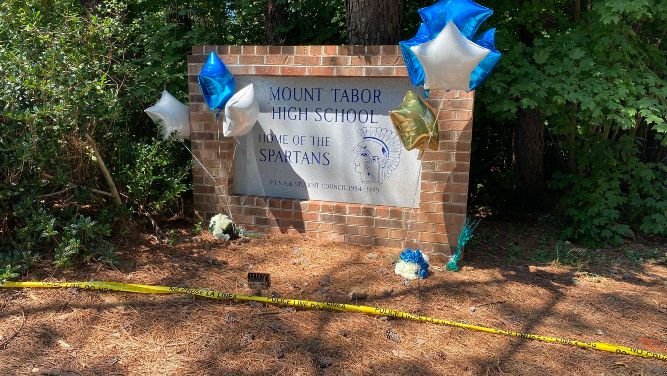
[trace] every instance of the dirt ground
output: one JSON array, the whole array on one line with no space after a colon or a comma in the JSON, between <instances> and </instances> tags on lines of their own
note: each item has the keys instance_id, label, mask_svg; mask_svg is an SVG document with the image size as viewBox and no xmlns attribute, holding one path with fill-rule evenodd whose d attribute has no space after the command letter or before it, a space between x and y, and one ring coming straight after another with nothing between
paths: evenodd
<instances>
[{"instance_id":1,"label":"dirt ground","mask_svg":"<svg viewBox=\"0 0 667 376\"><path fill-rule=\"evenodd\" d=\"M59 375L261 375L336 375L340 374L367 375L667 375L665 362L499 336L435 325L359 314L304 310L253 303L221 302L176 295L166 296L81 291L80 290L0 290L0 375L26 374ZM120 243L120 263L116 266L93 264L55 272L48 264L37 268L22 280L79 281L97 280L198 287L248 294L247 271L270 272L273 287L264 293L289 298L354 303L349 297L351 290L369 295L355 303L403 310L424 315L506 329L572 339L601 341L667 353L667 267L642 256L659 254L666 249L659 243L630 244L621 249L590 251L606 262L570 257L573 246L555 244L548 230L500 225L487 221L478 229L477 240L467 251L460 273L442 271L445 255L431 254L432 275L421 283L406 283L392 271L400 250L322 242L302 236L273 235L267 238L227 244L191 232L192 226L180 225L173 230L170 244L157 244L149 235L137 235ZM548 260L555 246L557 260ZM566 258L558 249L568 249Z\"/></svg>"}]
</instances>

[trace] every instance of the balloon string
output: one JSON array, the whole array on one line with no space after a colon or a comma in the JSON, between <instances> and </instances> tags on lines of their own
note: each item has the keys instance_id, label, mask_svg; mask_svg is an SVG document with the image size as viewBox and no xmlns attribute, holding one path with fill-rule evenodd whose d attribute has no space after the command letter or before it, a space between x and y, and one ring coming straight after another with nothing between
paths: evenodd
<instances>
[{"instance_id":1,"label":"balloon string","mask_svg":"<svg viewBox=\"0 0 667 376\"><path fill-rule=\"evenodd\" d=\"M191 150L192 149L188 148L184 141L181 141L181 142L186 149L199 164L213 180L215 184L215 178L196 156Z\"/></svg>"},{"instance_id":2,"label":"balloon string","mask_svg":"<svg viewBox=\"0 0 667 376\"><path fill-rule=\"evenodd\" d=\"M231 208L230 199L228 194L228 190L224 190L222 195L231 221L236 225L238 225L234 221L232 212ZM234 162L237 146L240 143L236 137L232 139L236 142L233 146L232 156L230 160L229 167L228 167L226 176L229 179Z\"/></svg>"},{"instance_id":3,"label":"balloon string","mask_svg":"<svg viewBox=\"0 0 667 376\"><path fill-rule=\"evenodd\" d=\"M405 248L408 241L409 234L413 223L416 210L415 207L415 202L418 196L419 198L421 192L417 192L420 186L421 178L422 167L423 163L422 159L431 140L433 133L429 131L429 136L426 143L422 149L421 147L418 157L419 161L420 160L418 172L418 178L415 185L414 189L413 200L411 207L410 214L407 223L407 230L404 238L402 243L402 247ZM442 108L444 102L444 98L441 98L436 115L435 113L437 123L439 115ZM412 243L417 245L417 235L416 232L413 236Z\"/></svg>"},{"instance_id":4,"label":"balloon string","mask_svg":"<svg viewBox=\"0 0 667 376\"><path fill-rule=\"evenodd\" d=\"M184 141L180 141L186 149L199 164L204 170L212 180L214 184L214 188L218 187L216 179L191 150L185 143ZM223 191L222 195L224 199L227 210L231 221L234 222L233 215L231 210L231 206L229 200L229 198L226 191ZM231 168L233 165L233 163L230 163L230 167L227 172L227 178L231 172ZM232 162L236 151L236 146L234 149L232 158Z\"/></svg>"},{"instance_id":5,"label":"balloon string","mask_svg":"<svg viewBox=\"0 0 667 376\"><path fill-rule=\"evenodd\" d=\"M406 246L413 221L414 220L415 208L414 209L416 198L421 195L418 191L420 184L419 184L421 179L422 165L420 161L419 165L417 182L414 189L413 200L411 206L410 214L407 223L407 229L402 243L402 247L405 248ZM413 239L413 243L416 244L416 234Z\"/></svg>"}]
</instances>

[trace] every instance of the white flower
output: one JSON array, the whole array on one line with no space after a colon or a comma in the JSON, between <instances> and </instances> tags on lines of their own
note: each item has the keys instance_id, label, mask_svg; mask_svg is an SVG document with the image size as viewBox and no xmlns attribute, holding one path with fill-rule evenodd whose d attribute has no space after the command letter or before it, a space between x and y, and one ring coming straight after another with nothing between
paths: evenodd
<instances>
[{"instance_id":1,"label":"white flower","mask_svg":"<svg viewBox=\"0 0 667 376\"><path fill-rule=\"evenodd\" d=\"M218 214L210 219L209 230L216 238L227 240L231 239L229 234L232 230L233 222L226 215L222 214Z\"/></svg>"},{"instance_id":2,"label":"white flower","mask_svg":"<svg viewBox=\"0 0 667 376\"><path fill-rule=\"evenodd\" d=\"M395 274L399 275L406 279L411 280L418 278L418 275L420 267L418 264L405 261L401 260L396 263L395 268Z\"/></svg>"}]
</instances>

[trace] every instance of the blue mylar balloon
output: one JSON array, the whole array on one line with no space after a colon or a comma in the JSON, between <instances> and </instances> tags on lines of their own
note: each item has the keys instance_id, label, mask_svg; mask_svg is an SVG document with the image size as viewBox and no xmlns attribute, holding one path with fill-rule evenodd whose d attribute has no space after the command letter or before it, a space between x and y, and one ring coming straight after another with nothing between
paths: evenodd
<instances>
[{"instance_id":1,"label":"blue mylar balloon","mask_svg":"<svg viewBox=\"0 0 667 376\"><path fill-rule=\"evenodd\" d=\"M212 111L217 109L222 111L227 101L233 96L235 89L235 85L233 77L227 68L215 52L211 52L198 77L198 81L204 98L209 107Z\"/></svg>"},{"instance_id":2,"label":"blue mylar balloon","mask_svg":"<svg viewBox=\"0 0 667 376\"><path fill-rule=\"evenodd\" d=\"M483 59L471 74L470 90L473 90L482 84L489 76L501 58L501 53L495 48L495 27L482 33L476 37L475 43L490 50L489 54Z\"/></svg>"},{"instance_id":3,"label":"blue mylar balloon","mask_svg":"<svg viewBox=\"0 0 667 376\"><path fill-rule=\"evenodd\" d=\"M423 85L425 78L425 74L422 66L418 59L409 47L419 45L429 40L427 26L422 22L416 35L412 38L406 41L399 42L399 44L411 82L415 86Z\"/></svg>"},{"instance_id":4,"label":"blue mylar balloon","mask_svg":"<svg viewBox=\"0 0 667 376\"><path fill-rule=\"evenodd\" d=\"M467 38L471 40L479 27L486 19L492 15L493 11L470 0L441 0L432 5L418 10L421 17L428 30L429 39L435 38L446 25L449 21L453 21L461 33Z\"/></svg>"}]
</instances>

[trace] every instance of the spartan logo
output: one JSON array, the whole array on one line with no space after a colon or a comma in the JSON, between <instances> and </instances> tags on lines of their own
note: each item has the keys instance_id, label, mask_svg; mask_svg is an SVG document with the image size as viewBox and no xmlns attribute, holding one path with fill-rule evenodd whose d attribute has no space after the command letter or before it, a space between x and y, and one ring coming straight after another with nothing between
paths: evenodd
<instances>
[{"instance_id":1,"label":"spartan logo","mask_svg":"<svg viewBox=\"0 0 667 376\"><path fill-rule=\"evenodd\" d=\"M381 184L387 180L400 163L401 145L400 141L396 133L388 129L375 127L366 127L359 130L363 140L353 149L355 172L359 174L362 183L370 183Z\"/></svg>"}]
</instances>

